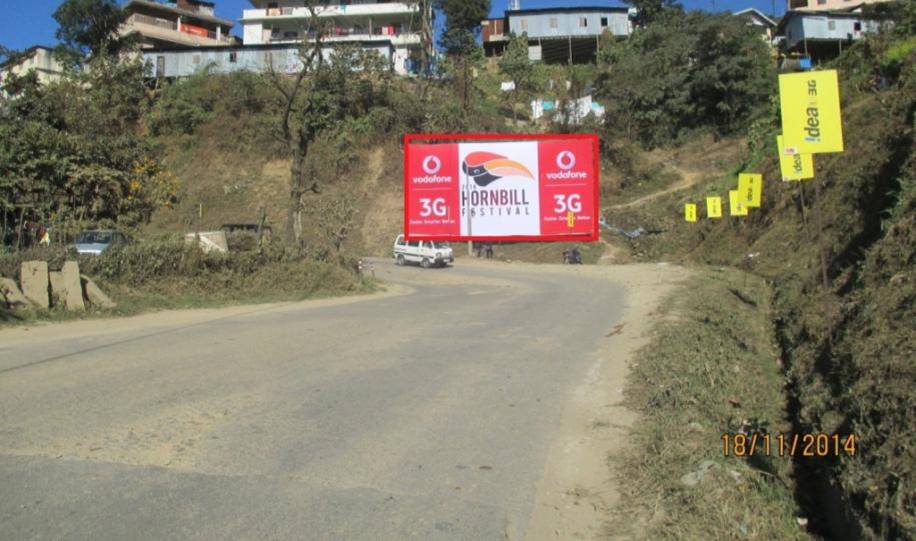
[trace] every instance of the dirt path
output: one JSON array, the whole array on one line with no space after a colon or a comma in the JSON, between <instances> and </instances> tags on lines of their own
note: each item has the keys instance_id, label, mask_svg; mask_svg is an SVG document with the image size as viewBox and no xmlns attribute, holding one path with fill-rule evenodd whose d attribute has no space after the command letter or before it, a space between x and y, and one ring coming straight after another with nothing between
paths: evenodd
<instances>
[{"instance_id":1,"label":"dirt path","mask_svg":"<svg viewBox=\"0 0 916 541\"><path fill-rule=\"evenodd\" d=\"M609 210L630 208L640 206L665 195L684 190L697 184L703 180L704 177L700 171L686 170L670 164L667 166L672 169L681 177L679 181L672 185L662 190L651 193L629 202L608 207Z\"/></svg>"}]
</instances>

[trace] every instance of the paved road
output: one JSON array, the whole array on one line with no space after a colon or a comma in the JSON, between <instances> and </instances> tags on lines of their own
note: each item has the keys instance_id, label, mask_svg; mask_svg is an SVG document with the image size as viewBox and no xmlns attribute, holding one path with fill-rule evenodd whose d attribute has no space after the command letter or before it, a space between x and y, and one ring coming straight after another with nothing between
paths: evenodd
<instances>
[{"instance_id":1,"label":"paved road","mask_svg":"<svg viewBox=\"0 0 916 541\"><path fill-rule=\"evenodd\" d=\"M23 330L0 331L0 539L424 539L513 539L525 536L548 450L571 392L585 377L595 351L623 312L623 290L609 281L573 268L474 264L439 270L398 268L383 260L376 263L380 276L401 286L400 293L357 302L307 303L195 313L156 314L119 322L82 322L80 327L33 329L31 342Z\"/></svg>"}]
</instances>

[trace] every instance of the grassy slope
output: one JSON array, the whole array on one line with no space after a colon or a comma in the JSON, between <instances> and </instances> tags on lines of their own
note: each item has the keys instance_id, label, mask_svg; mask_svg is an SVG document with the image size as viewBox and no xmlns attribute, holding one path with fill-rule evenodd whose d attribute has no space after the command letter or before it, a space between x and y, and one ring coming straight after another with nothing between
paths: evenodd
<instances>
[{"instance_id":1,"label":"grassy slope","mask_svg":"<svg viewBox=\"0 0 916 541\"><path fill-rule=\"evenodd\" d=\"M696 225L683 222L683 204L710 195L726 196L737 180L730 174L700 185L685 194L664 196L638 208L623 209L615 216L622 227L642 226L662 232L628 243L635 257L656 260L695 261L746 268L774 283L773 315L791 383L791 394L798 400L797 429L812 432L853 432L861 439L862 457L812 461L804 464L804 477L818 480L799 495L808 511L824 513L825 492L834 492L851 517L837 524L867 538L911 538L916 528L912 466L916 461L916 435L911 429L916 410L911 399L914 379L916 290L912 280L916 239L916 201L913 127L914 87L894 87L878 92L860 89L843 79L845 153L816 156L817 179L800 183L780 183L775 154L769 146L758 158L747 160L746 169L764 173L764 206L745 219L700 220ZM829 283L825 288L821 276L821 251L825 260ZM802 213L802 189L808 212ZM746 256L752 252L760 255L751 261ZM822 195L815 197L815 182Z\"/></svg>"},{"instance_id":2,"label":"grassy slope","mask_svg":"<svg viewBox=\"0 0 916 541\"><path fill-rule=\"evenodd\" d=\"M121 251L113 251L102 256L78 258L82 273L89 275L118 306L109 310L91 307L85 312L71 312L57 304L46 310L24 308L13 311L0 310L0 325L28 324L37 321L60 321L96 317L128 316L156 310L217 307L235 304L250 304L299 300L371 292L377 288L374 280L361 280L352 272L335 263L307 258L301 261L288 257L271 256L269 248L263 257L252 253L204 255L181 243L154 243L135 245ZM21 254L0 257L0 274L18 278L18 268L23 260L48 260L51 270L59 270L64 260L74 260L73 255L61 251L36 249Z\"/></svg>"},{"instance_id":3,"label":"grassy slope","mask_svg":"<svg viewBox=\"0 0 916 541\"><path fill-rule=\"evenodd\" d=\"M663 321L651 345L643 350L632 367L627 390L627 404L643 416L632 432L634 449L622 463L614 464L623 483L624 498L609 529L622 538L689 540L722 539L805 539L809 536L798 526L791 488L790 459L756 453L754 459L724 456L722 434L754 429L773 434L789 430L781 396L784 383L769 315L770 289L763 280L734 270L704 268L661 309ZM693 485L689 474L705 468L709 471Z\"/></svg>"}]
</instances>

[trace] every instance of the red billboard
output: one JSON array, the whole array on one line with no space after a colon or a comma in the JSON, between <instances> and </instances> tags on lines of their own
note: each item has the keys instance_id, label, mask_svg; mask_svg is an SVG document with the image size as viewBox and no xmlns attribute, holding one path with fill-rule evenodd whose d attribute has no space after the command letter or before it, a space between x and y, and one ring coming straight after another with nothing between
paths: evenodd
<instances>
[{"instance_id":1,"label":"red billboard","mask_svg":"<svg viewBox=\"0 0 916 541\"><path fill-rule=\"evenodd\" d=\"M405 236L410 240L486 241L598 241L599 144L597 134L407 134L404 139Z\"/></svg>"}]
</instances>

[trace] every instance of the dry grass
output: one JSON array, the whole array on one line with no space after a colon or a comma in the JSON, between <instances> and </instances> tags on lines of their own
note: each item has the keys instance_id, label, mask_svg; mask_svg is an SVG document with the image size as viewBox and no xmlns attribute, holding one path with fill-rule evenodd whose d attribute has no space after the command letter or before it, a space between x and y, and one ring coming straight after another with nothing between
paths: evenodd
<instances>
[{"instance_id":1,"label":"dry grass","mask_svg":"<svg viewBox=\"0 0 916 541\"><path fill-rule=\"evenodd\" d=\"M798 526L790 479L791 462L785 458L757 456L754 460L723 455L722 435L752 425L772 434L789 431L784 408L783 378L768 313L770 291L763 281L734 270L710 269L700 272L661 309L662 322L651 344L635 358L626 395L628 406L642 414L632 433L633 450L622 462L613 464L623 482L621 503L608 529L621 538L696 540L719 539L810 539L809 535ZM693 487L684 483L684 476L702 470L707 470Z\"/></svg>"}]
</instances>

